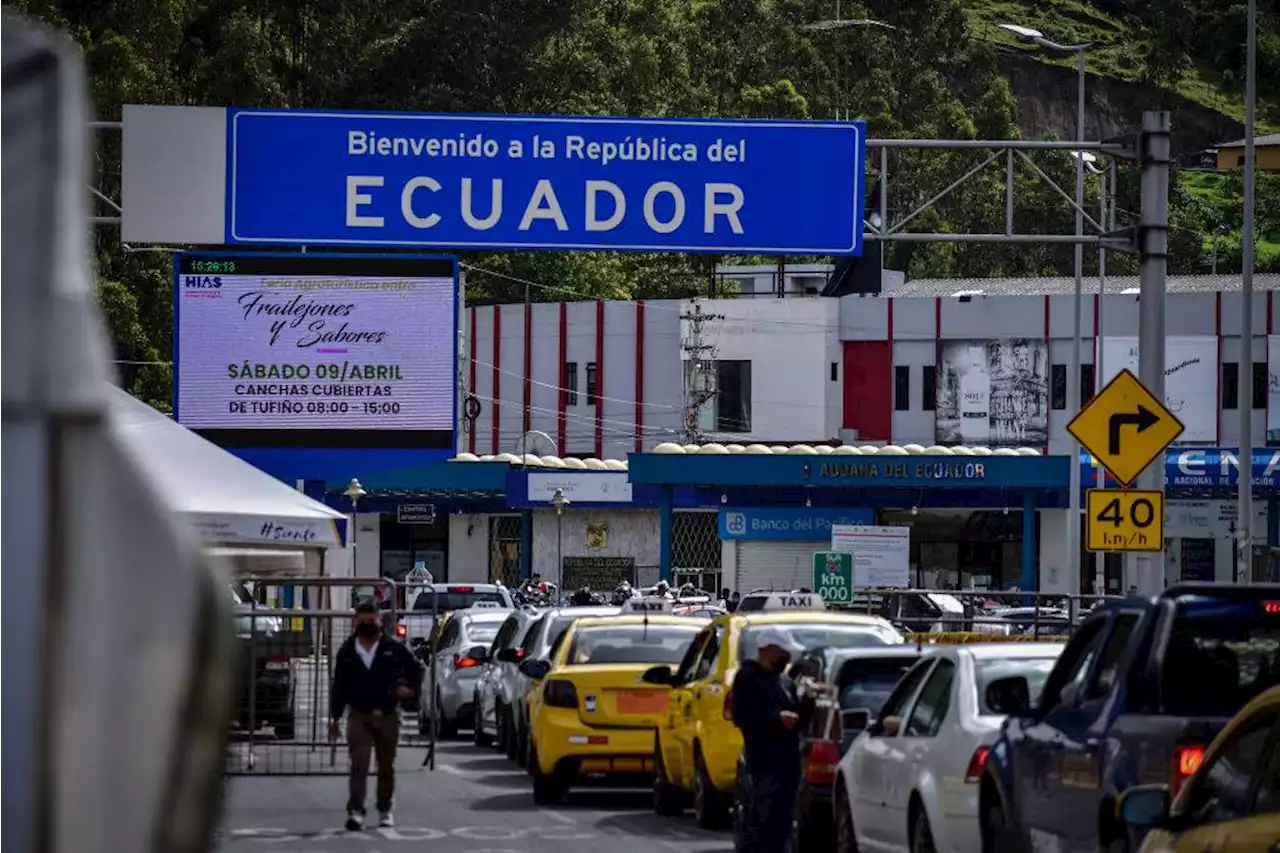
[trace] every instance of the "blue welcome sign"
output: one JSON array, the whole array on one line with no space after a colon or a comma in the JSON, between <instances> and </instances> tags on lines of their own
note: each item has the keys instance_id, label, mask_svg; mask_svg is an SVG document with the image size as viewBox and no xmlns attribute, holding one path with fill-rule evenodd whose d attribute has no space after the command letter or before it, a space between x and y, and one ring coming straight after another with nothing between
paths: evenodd
<instances>
[{"instance_id":1,"label":"blue welcome sign","mask_svg":"<svg viewBox=\"0 0 1280 853\"><path fill-rule=\"evenodd\" d=\"M719 511L719 537L723 540L757 540L830 542L832 525L870 525L875 523L874 511L867 508L763 508L721 507Z\"/></svg>"},{"instance_id":2,"label":"blue welcome sign","mask_svg":"<svg viewBox=\"0 0 1280 853\"><path fill-rule=\"evenodd\" d=\"M446 115L230 109L227 114L226 243L666 251L766 254L856 255L861 253L866 139L863 122L841 122Z\"/></svg>"}]
</instances>

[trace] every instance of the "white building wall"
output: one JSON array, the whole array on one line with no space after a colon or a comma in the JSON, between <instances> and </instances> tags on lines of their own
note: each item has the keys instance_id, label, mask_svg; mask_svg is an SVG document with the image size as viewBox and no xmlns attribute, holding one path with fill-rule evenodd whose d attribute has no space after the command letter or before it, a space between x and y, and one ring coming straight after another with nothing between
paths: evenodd
<instances>
[{"instance_id":1,"label":"white building wall","mask_svg":"<svg viewBox=\"0 0 1280 853\"><path fill-rule=\"evenodd\" d=\"M380 513L358 513L355 517L354 531L355 537L355 577L381 577Z\"/></svg>"},{"instance_id":2,"label":"white building wall","mask_svg":"<svg viewBox=\"0 0 1280 853\"><path fill-rule=\"evenodd\" d=\"M830 362L839 362L839 299L774 299L708 300L701 302L702 313L722 315L725 319L705 322L702 327L702 341L713 348L711 357L719 361L744 360L751 362L752 401L750 431L745 433L713 433L717 441L826 441L837 435L840 415L838 383L830 382ZM691 323L686 321L681 323L686 337ZM693 303L685 303L686 312L692 311Z\"/></svg>"},{"instance_id":3,"label":"white building wall","mask_svg":"<svg viewBox=\"0 0 1280 853\"><path fill-rule=\"evenodd\" d=\"M448 551L448 580L455 583L462 582L484 583L489 581L489 520L491 516L487 514L458 514L449 516Z\"/></svg>"},{"instance_id":4,"label":"white building wall","mask_svg":"<svg viewBox=\"0 0 1280 853\"><path fill-rule=\"evenodd\" d=\"M657 510L567 509L561 518L561 554L565 557L633 557L637 567L659 565L659 523ZM534 510L533 515L533 549L532 570L549 581L557 577L557 516L553 510ZM589 548L587 543L588 525L605 525L606 541L604 548Z\"/></svg>"}]
</instances>

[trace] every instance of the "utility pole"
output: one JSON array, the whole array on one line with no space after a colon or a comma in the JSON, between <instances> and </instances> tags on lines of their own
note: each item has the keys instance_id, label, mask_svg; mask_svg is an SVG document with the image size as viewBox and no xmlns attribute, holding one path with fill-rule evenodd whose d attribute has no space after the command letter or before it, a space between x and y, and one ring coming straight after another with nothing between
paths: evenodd
<instances>
[{"instance_id":1,"label":"utility pole","mask_svg":"<svg viewBox=\"0 0 1280 853\"><path fill-rule=\"evenodd\" d=\"M703 313L700 304L695 300L692 311L681 314L681 320L687 324L687 331L681 345L686 365L684 391L682 440L687 444L701 444L704 440L699 423L700 412L705 404L716 397L716 375L714 367L714 345L704 343L703 328L706 323L725 320L724 315Z\"/></svg>"}]
</instances>

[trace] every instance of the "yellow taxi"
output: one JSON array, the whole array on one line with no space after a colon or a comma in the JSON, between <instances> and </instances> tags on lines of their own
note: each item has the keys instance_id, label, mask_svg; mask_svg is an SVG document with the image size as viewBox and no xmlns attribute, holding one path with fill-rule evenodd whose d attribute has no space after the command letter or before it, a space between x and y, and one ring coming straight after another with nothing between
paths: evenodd
<instances>
[{"instance_id":1,"label":"yellow taxi","mask_svg":"<svg viewBox=\"0 0 1280 853\"><path fill-rule=\"evenodd\" d=\"M732 721L732 685L741 661L756 657L756 640L763 626L783 627L806 649L827 646L868 645L895 645L904 642L903 635L885 619L875 616L827 610L820 596L809 593L767 593L759 610L721 615L702 630L678 665L646 672L646 681L671 687L670 710L658 729L652 747L655 767L654 808L660 814L679 814L690 800L699 826L711 829L726 824L737 779L737 763L743 747L741 734Z\"/></svg>"},{"instance_id":2,"label":"yellow taxi","mask_svg":"<svg viewBox=\"0 0 1280 853\"><path fill-rule=\"evenodd\" d=\"M670 615L670 602L636 600L619 615L577 619L558 639L546 660L531 660L521 664L521 671L537 683L529 699L531 742L529 765L535 804L556 804L574 781L588 775L607 775L615 785L632 779L646 788L652 780L654 730L668 717L668 686L647 684L640 677L656 665L676 665L709 620Z\"/></svg>"},{"instance_id":3,"label":"yellow taxi","mask_svg":"<svg viewBox=\"0 0 1280 853\"><path fill-rule=\"evenodd\" d=\"M1204 753L1199 765L1172 802L1168 785L1139 785L1124 791L1117 806L1120 818L1132 834L1147 833L1139 853L1272 853L1280 849L1280 687L1273 687L1253 699L1227 725Z\"/></svg>"}]
</instances>

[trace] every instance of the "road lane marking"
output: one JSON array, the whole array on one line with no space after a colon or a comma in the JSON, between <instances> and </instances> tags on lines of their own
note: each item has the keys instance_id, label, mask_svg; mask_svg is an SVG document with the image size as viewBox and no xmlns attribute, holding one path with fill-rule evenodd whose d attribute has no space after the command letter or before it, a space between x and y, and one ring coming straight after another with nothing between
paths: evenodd
<instances>
[{"instance_id":1,"label":"road lane marking","mask_svg":"<svg viewBox=\"0 0 1280 853\"><path fill-rule=\"evenodd\" d=\"M573 818L563 813L551 810L543 810L542 813L547 817L559 823L567 825L572 825L576 822Z\"/></svg>"}]
</instances>

